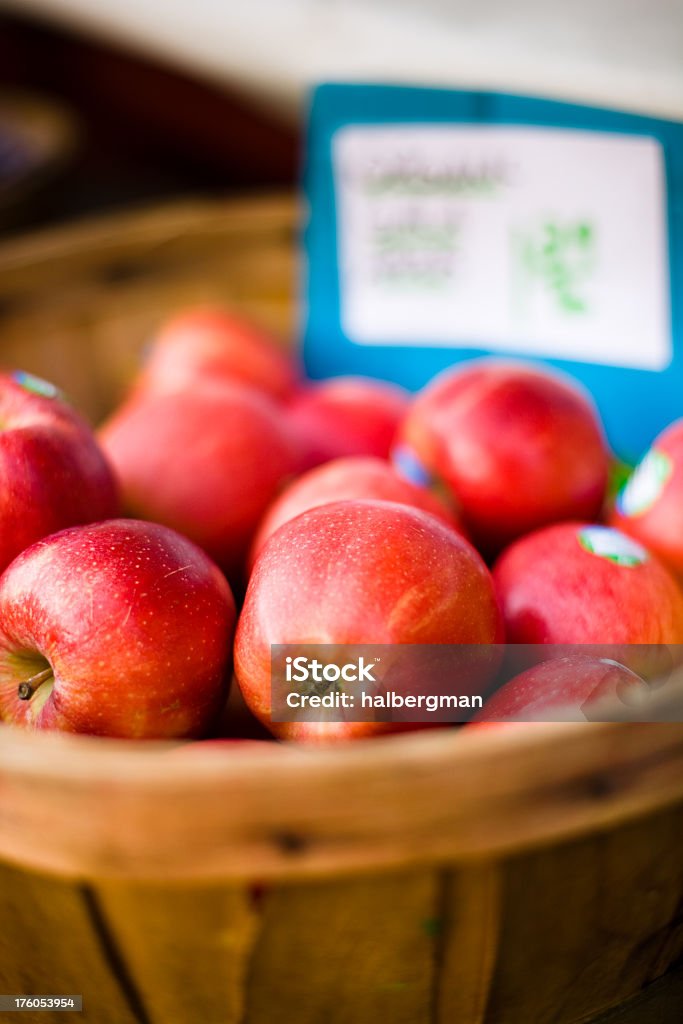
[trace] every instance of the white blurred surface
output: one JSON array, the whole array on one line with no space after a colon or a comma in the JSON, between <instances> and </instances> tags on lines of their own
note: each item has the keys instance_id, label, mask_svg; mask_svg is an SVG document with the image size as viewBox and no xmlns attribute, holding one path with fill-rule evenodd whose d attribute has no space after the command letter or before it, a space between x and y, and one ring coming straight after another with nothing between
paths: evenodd
<instances>
[{"instance_id":1,"label":"white blurred surface","mask_svg":"<svg viewBox=\"0 0 683 1024\"><path fill-rule=\"evenodd\" d=\"M387 81L483 87L534 93L683 119L683 0L387 0L86 0L0 0L0 8L31 12L164 59L213 80L240 85L289 115L295 115L308 85L325 80Z\"/></svg>"}]
</instances>

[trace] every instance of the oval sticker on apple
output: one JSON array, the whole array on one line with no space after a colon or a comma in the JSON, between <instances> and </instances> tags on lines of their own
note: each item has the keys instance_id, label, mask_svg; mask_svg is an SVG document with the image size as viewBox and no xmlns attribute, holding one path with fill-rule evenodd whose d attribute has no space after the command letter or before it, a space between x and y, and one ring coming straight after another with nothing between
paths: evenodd
<instances>
[{"instance_id":1,"label":"oval sticker on apple","mask_svg":"<svg viewBox=\"0 0 683 1024\"><path fill-rule=\"evenodd\" d=\"M652 508L661 495L673 472L673 464L668 455L653 448L647 453L621 491L616 502L618 511L624 516L631 517L642 515Z\"/></svg>"},{"instance_id":2,"label":"oval sticker on apple","mask_svg":"<svg viewBox=\"0 0 683 1024\"><path fill-rule=\"evenodd\" d=\"M405 445L398 445L391 454L391 460L397 473L409 482L421 487L429 488L434 482L433 476L413 450Z\"/></svg>"},{"instance_id":3,"label":"oval sticker on apple","mask_svg":"<svg viewBox=\"0 0 683 1024\"><path fill-rule=\"evenodd\" d=\"M580 545L585 551L612 562L620 566L632 568L643 564L648 561L649 555L645 548L616 530L609 527L599 526L587 526L578 531L577 538Z\"/></svg>"},{"instance_id":4,"label":"oval sticker on apple","mask_svg":"<svg viewBox=\"0 0 683 1024\"><path fill-rule=\"evenodd\" d=\"M24 371L16 370L11 375L12 379L21 387L28 392L44 397L64 400L63 392L53 384L29 373Z\"/></svg>"}]
</instances>

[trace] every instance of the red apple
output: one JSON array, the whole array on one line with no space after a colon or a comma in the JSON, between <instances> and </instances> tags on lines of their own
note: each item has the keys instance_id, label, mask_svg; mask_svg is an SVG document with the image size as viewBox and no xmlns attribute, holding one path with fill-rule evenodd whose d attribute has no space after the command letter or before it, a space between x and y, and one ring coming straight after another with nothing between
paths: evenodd
<instances>
[{"instance_id":1,"label":"red apple","mask_svg":"<svg viewBox=\"0 0 683 1024\"><path fill-rule=\"evenodd\" d=\"M217 567L193 543L161 525L129 520L113 520L103 523L71 528L38 542L15 559L0 580L0 720L36 729L53 729L124 738L172 738L202 736L225 700L236 612L230 588Z\"/></svg>"},{"instance_id":2,"label":"red apple","mask_svg":"<svg viewBox=\"0 0 683 1024\"><path fill-rule=\"evenodd\" d=\"M683 420L679 420L668 427L656 440L618 496L611 517L612 524L642 543L661 558L679 577L683 578Z\"/></svg>"},{"instance_id":3,"label":"red apple","mask_svg":"<svg viewBox=\"0 0 683 1024\"><path fill-rule=\"evenodd\" d=\"M402 426L392 457L400 473L424 485L431 481L444 485L461 507L465 525L479 547L493 554L517 537L548 524L567 519L592 519L598 515L604 498L608 473L608 452L597 413L590 398L571 379L544 369L492 359L482 360L442 373L418 395Z\"/></svg>"},{"instance_id":4,"label":"red apple","mask_svg":"<svg viewBox=\"0 0 683 1024\"><path fill-rule=\"evenodd\" d=\"M577 655L539 663L510 680L485 702L484 707L473 716L472 723L480 723L516 719L524 721L589 720L601 720L601 713L609 716L611 707L616 708L647 692L647 685L642 678L624 666L612 660Z\"/></svg>"},{"instance_id":5,"label":"red apple","mask_svg":"<svg viewBox=\"0 0 683 1024\"><path fill-rule=\"evenodd\" d=\"M500 557L493 572L503 612L509 644L546 645L595 644L602 656L613 658L646 675L668 668L677 654L659 646L683 644L683 592L670 572L644 548L620 532L608 527L568 522L548 527L517 541Z\"/></svg>"},{"instance_id":6,"label":"red apple","mask_svg":"<svg viewBox=\"0 0 683 1024\"><path fill-rule=\"evenodd\" d=\"M100 440L119 477L126 511L132 515L164 523L188 536L206 550L234 579L238 577L254 532L265 511L288 476L293 473L299 461L299 452L282 421L281 410L263 394L226 382L197 381L192 391L134 397L102 428Z\"/></svg>"},{"instance_id":7,"label":"red apple","mask_svg":"<svg viewBox=\"0 0 683 1024\"><path fill-rule=\"evenodd\" d=\"M456 644L489 645L502 641L501 623L491 578L481 558L465 539L431 515L410 506L382 501L361 500L339 502L313 508L283 525L264 546L251 577L238 626L235 649L235 672L248 706L278 737L313 740L345 740L401 729L401 723L341 721L280 723L271 722L271 644L364 644L407 645ZM498 651L491 648L482 660L479 682L483 689L497 667Z\"/></svg>"},{"instance_id":8,"label":"red apple","mask_svg":"<svg viewBox=\"0 0 683 1024\"><path fill-rule=\"evenodd\" d=\"M190 310L173 318L163 326L154 341L138 382L138 388L149 392L163 393L192 387L197 378L229 379L268 393L273 399L284 399L292 393L299 380L299 373L293 356L284 350L282 344L264 330L224 309L205 308Z\"/></svg>"},{"instance_id":9,"label":"red apple","mask_svg":"<svg viewBox=\"0 0 683 1024\"><path fill-rule=\"evenodd\" d=\"M41 538L68 526L109 518L118 514L118 500L113 475L90 429L83 419L63 401L52 385L24 373L18 372L0 376L0 526L0 572L24 549Z\"/></svg>"},{"instance_id":10,"label":"red apple","mask_svg":"<svg viewBox=\"0 0 683 1024\"><path fill-rule=\"evenodd\" d=\"M337 459L311 470L290 484L275 500L264 517L252 545L250 559L251 565L268 538L284 523L311 508L336 501L367 498L392 501L413 506L434 515L453 528L462 532L454 510L449 509L445 503L429 491L401 478L386 461L372 456L352 456L345 458Z\"/></svg>"},{"instance_id":11,"label":"red apple","mask_svg":"<svg viewBox=\"0 0 683 1024\"><path fill-rule=\"evenodd\" d=\"M381 380L359 377L337 377L311 385L299 392L288 405L289 421L300 436L305 453L304 468L309 468L335 458L354 455L372 455L382 458L387 458L399 424L406 415L410 400L407 392L398 386Z\"/></svg>"}]
</instances>

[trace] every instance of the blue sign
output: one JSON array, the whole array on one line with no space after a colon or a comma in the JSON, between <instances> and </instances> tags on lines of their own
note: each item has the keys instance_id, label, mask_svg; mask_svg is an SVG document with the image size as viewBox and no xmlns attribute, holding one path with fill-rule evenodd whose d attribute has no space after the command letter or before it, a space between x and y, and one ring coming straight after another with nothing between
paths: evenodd
<instances>
[{"instance_id":1,"label":"blue sign","mask_svg":"<svg viewBox=\"0 0 683 1024\"><path fill-rule=\"evenodd\" d=\"M503 94L369 85L322 85L312 96L304 181L307 201L304 359L311 377L360 374L391 380L416 391L442 369L466 359L489 355L546 362L577 377L594 394L615 452L634 462L664 426L683 415L683 124L631 114L542 99Z\"/></svg>"}]
</instances>

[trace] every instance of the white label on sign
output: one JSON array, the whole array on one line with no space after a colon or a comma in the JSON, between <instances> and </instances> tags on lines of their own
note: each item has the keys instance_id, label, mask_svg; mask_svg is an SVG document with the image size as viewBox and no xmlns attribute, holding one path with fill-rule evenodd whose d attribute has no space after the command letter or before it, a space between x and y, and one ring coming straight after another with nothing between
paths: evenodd
<instances>
[{"instance_id":1,"label":"white label on sign","mask_svg":"<svg viewBox=\"0 0 683 1024\"><path fill-rule=\"evenodd\" d=\"M369 345L396 344L448 345L653 370L665 369L672 359L664 168L660 144L651 138L555 128L441 125L345 126L333 139L338 227L342 328L352 342Z\"/></svg>"}]
</instances>

